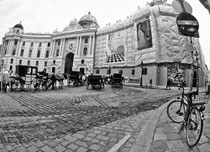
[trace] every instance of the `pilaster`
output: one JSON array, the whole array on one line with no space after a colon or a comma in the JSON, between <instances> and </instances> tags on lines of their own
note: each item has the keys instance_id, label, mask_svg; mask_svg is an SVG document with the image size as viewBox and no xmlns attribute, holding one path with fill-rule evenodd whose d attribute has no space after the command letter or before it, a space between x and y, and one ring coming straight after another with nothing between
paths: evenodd
<instances>
[{"instance_id":1,"label":"pilaster","mask_svg":"<svg viewBox=\"0 0 210 152\"><path fill-rule=\"evenodd\" d=\"M90 39L88 51L87 55L89 55L87 56L91 55L92 42L92 36L90 34Z\"/></svg>"},{"instance_id":2,"label":"pilaster","mask_svg":"<svg viewBox=\"0 0 210 152\"><path fill-rule=\"evenodd\" d=\"M78 55L81 56L81 47L82 41L82 37L80 36L79 44Z\"/></svg>"},{"instance_id":3,"label":"pilaster","mask_svg":"<svg viewBox=\"0 0 210 152\"><path fill-rule=\"evenodd\" d=\"M93 36L93 40L91 52L90 54L92 55L93 54L94 56L95 43L95 36Z\"/></svg>"}]
</instances>

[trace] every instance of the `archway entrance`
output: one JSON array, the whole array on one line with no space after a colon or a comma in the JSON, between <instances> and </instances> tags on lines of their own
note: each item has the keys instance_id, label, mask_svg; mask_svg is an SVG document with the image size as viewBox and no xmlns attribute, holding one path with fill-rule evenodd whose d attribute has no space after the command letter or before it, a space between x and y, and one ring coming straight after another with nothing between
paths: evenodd
<instances>
[{"instance_id":1,"label":"archway entrance","mask_svg":"<svg viewBox=\"0 0 210 152\"><path fill-rule=\"evenodd\" d=\"M73 64L74 54L72 53L68 53L66 56L65 63L65 67L64 71L66 74L70 74L70 73L72 70Z\"/></svg>"}]
</instances>

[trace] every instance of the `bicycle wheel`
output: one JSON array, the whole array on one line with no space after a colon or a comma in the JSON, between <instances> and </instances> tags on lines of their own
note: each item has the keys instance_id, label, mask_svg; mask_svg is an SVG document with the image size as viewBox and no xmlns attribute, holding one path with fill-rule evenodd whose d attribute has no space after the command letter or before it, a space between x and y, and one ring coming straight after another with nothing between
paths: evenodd
<instances>
[{"instance_id":1,"label":"bicycle wheel","mask_svg":"<svg viewBox=\"0 0 210 152\"><path fill-rule=\"evenodd\" d=\"M182 122L184 120L184 116L187 108L187 104L181 101L182 100L175 99L171 101L167 107L167 114L168 116L173 122L178 123Z\"/></svg>"},{"instance_id":2,"label":"bicycle wheel","mask_svg":"<svg viewBox=\"0 0 210 152\"><path fill-rule=\"evenodd\" d=\"M203 118L202 120L201 114L197 107L193 107L190 111L189 116L187 120L186 129L186 133L187 143L189 147L194 147L199 141L202 134L203 128Z\"/></svg>"}]
</instances>

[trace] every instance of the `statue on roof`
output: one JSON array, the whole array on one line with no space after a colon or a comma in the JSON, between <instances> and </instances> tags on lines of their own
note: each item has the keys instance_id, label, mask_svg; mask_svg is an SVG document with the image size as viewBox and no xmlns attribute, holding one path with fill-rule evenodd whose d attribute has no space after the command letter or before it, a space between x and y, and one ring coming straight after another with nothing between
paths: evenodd
<instances>
[{"instance_id":1,"label":"statue on roof","mask_svg":"<svg viewBox=\"0 0 210 152\"><path fill-rule=\"evenodd\" d=\"M166 4L167 0L152 0L151 2L147 2L147 5L152 6L157 5L161 5Z\"/></svg>"}]
</instances>

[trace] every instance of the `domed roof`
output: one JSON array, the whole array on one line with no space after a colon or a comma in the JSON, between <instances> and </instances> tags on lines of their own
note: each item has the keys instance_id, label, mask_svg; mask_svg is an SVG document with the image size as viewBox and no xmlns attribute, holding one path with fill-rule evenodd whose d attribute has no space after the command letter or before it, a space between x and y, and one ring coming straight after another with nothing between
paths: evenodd
<instances>
[{"instance_id":1,"label":"domed roof","mask_svg":"<svg viewBox=\"0 0 210 152\"><path fill-rule=\"evenodd\" d=\"M83 27L84 27L92 25L98 26L98 25L97 21L95 17L91 15L90 11L87 15L82 16L78 23Z\"/></svg>"},{"instance_id":2,"label":"domed roof","mask_svg":"<svg viewBox=\"0 0 210 152\"><path fill-rule=\"evenodd\" d=\"M23 30L24 29L22 24L20 23L18 24L17 24L12 28L19 28Z\"/></svg>"}]
</instances>

